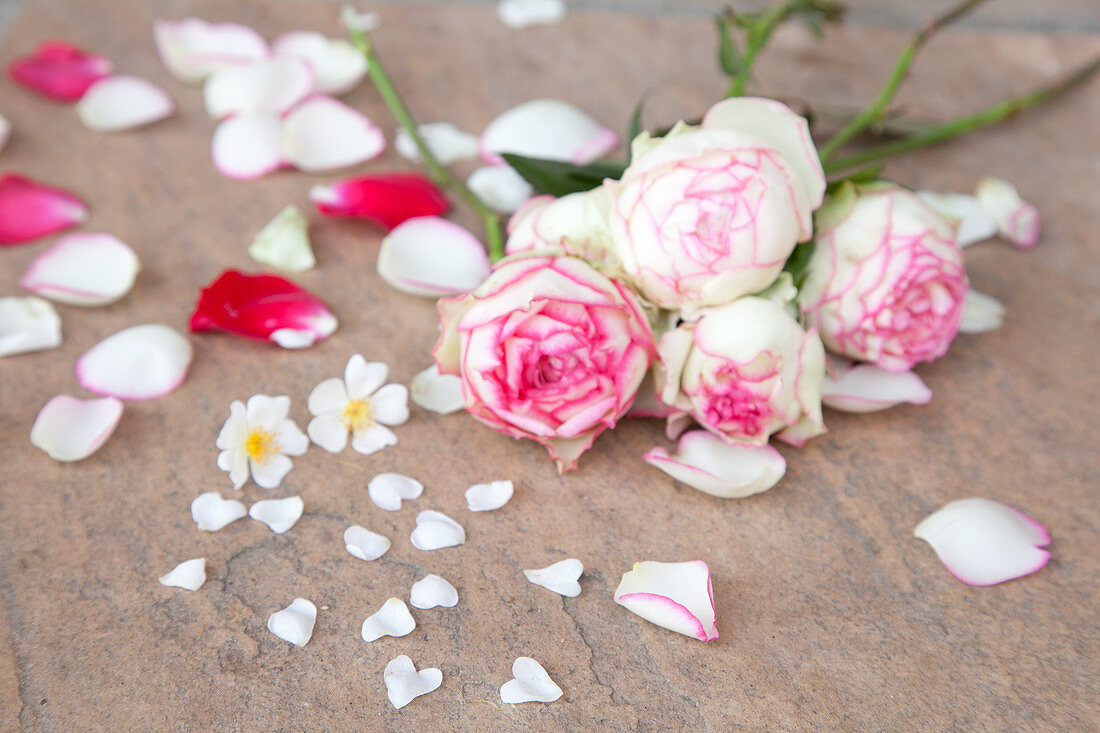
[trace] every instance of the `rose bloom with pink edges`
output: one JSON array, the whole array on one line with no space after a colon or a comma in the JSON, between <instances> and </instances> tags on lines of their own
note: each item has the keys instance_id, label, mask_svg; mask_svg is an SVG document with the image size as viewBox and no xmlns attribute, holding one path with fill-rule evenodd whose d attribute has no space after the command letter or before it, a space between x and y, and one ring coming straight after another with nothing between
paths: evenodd
<instances>
[{"instance_id":1,"label":"rose bloom with pink edges","mask_svg":"<svg viewBox=\"0 0 1100 733\"><path fill-rule=\"evenodd\" d=\"M655 340L638 298L628 287L605 276L580 259L564 256L505 259L482 285L471 294L439 301L443 335L433 351L441 373L460 375L466 408L476 419L509 436L534 440L547 447L561 471L575 468L578 457L590 447L598 434L614 426L629 408L655 355Z\"/></svg>"},{"instance_id":2,"label":"rose bloom with pink edges","mask_svg":"<svg viewBox=\"0 0 1100 733\"><path fill-rule=\"evenodd\" d=\"M953 226L917 195L892 183L876 182L867 185L843 187L818 213L815 246L800 293L800 306L809 325L818 329L829 350L896 372L906 371L919 362L931 361L944 355L959 329L969 288L962 250L957 246Z\"/></svg>"}]
</instances>

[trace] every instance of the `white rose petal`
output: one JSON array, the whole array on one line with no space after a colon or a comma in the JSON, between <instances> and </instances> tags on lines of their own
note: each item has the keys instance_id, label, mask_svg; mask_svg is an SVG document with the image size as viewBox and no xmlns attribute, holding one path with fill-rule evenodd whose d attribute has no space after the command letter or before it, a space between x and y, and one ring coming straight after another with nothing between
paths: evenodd
<instances>
[{"instance_id":1,"label":"white rose petal","mask_svg":"<svg viewBox=\"0 0 1100 733\"><path fill-rule=\"evenodd\" d=\"M45 298L70 305L85 306L99 306L117 301L129 292L141 267L139 260L132 249L114 236L106 233L76 232L61 237L34 259L20 280L21 287Z\"/></svg>"},{"instance_id":2,"label":"white rose petal","mask_svg":"<svg viewBox=\"0 0 1100 733\"><path fill-rule=\"evenodd\" d=\"M380 610L366 619L362 625L361 634L365 642L372 642L384 636L402 637L408 634L415 629L416 623L404 602L397 598L390 598L385 602Z\"/></svg>"},{"instance_id":3,"label":"white rose petal","mask_svg":"<svg viewBox=\"0 0 1100 733\"><path fill-rule=\"evenodd\" d=\"M396 709L401 709L415 698L433 691L439 687L442 681L442 672L436 668L430 668L417 671L411 659L404 654L388 662L384 672L384 681L386 686L388 698Z\"/></svg>"},{"instance_id":4,"label":"white rose petal","mask_svg":"<svg viewBox=\"0 0 1100 733\"><path fill-rule=\"evenodd\" d=\"M416 499L423 493L423 486L420 482L410 477L395 473L383 473L373 478L368 485L368 492L371 499L379 508L389 511L398 511L401 507L402 501Z\"/></svg>"},{"instance_id":5,"label":"white rose petal","mask_svg":"<svg viewBox=\"0 0 1100 733\"><path fill-rule=\"evenodd\" d=\"M292 109L283 120L281 147L281 158L304 172L326 171L354 165L375 158L385 150L386 142L382 130L358 110L328 96L313 95Z\"/></svg>"},{"instance_id":6,"label":"white rose petal","mask_svg":"<svg viewBox=\"0 0 1100 733\"><path fill-rule=\"evenodd\" d=\"M0 297L0 357L55 348L61 344L62 339L60 318L55 309L50 303L38 297Z\"/></svg>"},{"instance_id":7,"label":"white rose petal","mask_svg":"<svg viewBox=\"0 0 1100 733\"><path fill-rule=\"evenodd\" d=\"M317 611L315 604L305 598L296 598L288 607L272 614L268 620L267 627L274 635L299 647L304 647L311 638L316 619Z\"/></svg>"},{"instance_id":8,"label":"white rose petal","mask_svg":"<svg viewBox=\"0 0 1100 733\"><path fill-rule=\"evenodd\" d=\"M436 122L417 125L417 131L433 154L442 165L449 165L455 162L477 158L479 149L477 136L461 130L448 122ZM420 162L420 154L410 134L403 128L399 128L395 134L394 149L404 158L413 162Z\"/></svg>"},{"instance_id":9,"label":"white rose petal","mask_svg":"<svg viewBox=\"0 0 1100 733\"><path fill-rule=\"evenodd\" d=\"M506 152L531 157L569 162L580 165L590 163L611 150L619 143L615 132L604 126L583 111L563 101L548 99L538 99L521 104L506 111L489 123L481 137L481 151L483 159L490 164L500 164L505 161L499 155Z\"/></svg>"},{"instance_id":10,"label":"white rose petal","mask_svg":"<svg viewBox=\"0 0 1100 733\"><path fill-rule=\"evenodd\" d=\"M211 145L211 155L214 166L225 177L236 180L254 180L278 169L284 164L281 150L282 138L282 122L277 115L260 113L235 115L219 123L214 132Z\"/></svg>"},{"instance_id":11,"label":"white rose petal","mask_svg":"<svg viewBox=\"0 0 1100 733\"><path fill-rule=\"evenodd\" d=\"M1013 185L1002 179L987 177L979 182L976 195L982 206L996 222L999 233L1011 243L1022 248L1031 248L1037 244L1041 234L1041 218L1038 209L1032 204L1024 201Z\"/></svg>"},{"instance_id":12,"label":"white rose petal","mask_svg":"<svg viewBox=\"0 0 1100 733\"><path fill-rule=\"evenodd\" d=\"M281 534L289 530L301 517L304 510L304 503L299 496L294 496L282 499L262 500L253 503L249 510L249 516L268 525L274 533Z\"/></svg>"},{"instance_id":13,"label":"white rose petal","mask_svg":"<svg viewBox=\"0 0 1100 733\"><path fill-rule=\"evenodd\" d=\"M837 410L854 413L863 413L882 410L902 403L925 404L931 400L932 392L914 371L896 373L868 364L859 364L842 370L835 379L827 371L823 382L822 393L822 403Z\"/></svg>"},{"instance_id":14,"label":"white rose petal","mask_svg":"<svg viewBox=\"0 0 1100 733\"><path fill-rule=\"evenodd\" d=\"M199 530L208 531L216 531L245 516L248 512L244 504L237 500L225 499L217 492L205 492L191 502L191 511L192 517Z\"/></svg>"},{"instance_id":15,"label":"white rose petal","mask_svg":"<svg viewBox=\"0 0 1100 733\"><path fill-rule=\"evenodd\" d=\"M678 444L678 452L672 456L664 447L655 447L643 456L645 462L663 471L674 479L706 493L722 498L741 498L765 491L775 485L785 475L786 463L781 454L770 445L730 445L722 438L706 431L693 431L683 435Z\"/></svg>"},{"instance_id":16,"label":"white rose petal","mask_svg":"<svg viewBox=\"0 0 1100 733\"><path fill-rule=\"evenodd\" d=\"M178 587L193 591L197 590L206 582L206 558L196 558L181 563L168 573L162 576L158 580L163 586Z\"/></svg>"},{"instance_id":17,"label":"white rose petal","mask_svg":"<svg viewBox=\"0 0 1100 733\"><path fill-rule=\"evenodd\" d=\"M428 551L457 546L465 543L466 536L463 527L453 519L439 512L431 510L426 510L419 513L416 519L416 527L411 534L410 541L416 549Z\"/></svg>"},{"instance_id":18,"label":"white rose petal","mask_svg":"<svg viewBox=\"0 0 1100 733\"><path fill-rule=\"evenodd\" d=\"M472 233L459 225L439 217L425 216L405 220L383 238L377 261L377 271L384 281L400 291L413 295L433 298L474 290L489 276L491 267L483 245Z\"/></svg>"},{"instance_id":19,"label":"white rose petal","mask_svg":"<svg viewBox=\"0 0 1100 733\"><path fill-rule=\"evenodd\" d=\"M273 41L272 48L275 54L299 58L308 62L315 73L315 91L337 95L343 94L358 85L368 71L368 64L364 55L349 41L342 39L330 39L319 33L307 31L293 31L281 35Z\"/></svg>"},{"instance_id":20,"label":"white rose petal","mask_svg":"<svg viewBox=\"0 0 1100 733\"><path fill-rule=\"evenodd\" d=\"M487 483L474 485L467 489L465 493L469 510L475 512L496 510L502 507L512 498L514 491L514 483L510 480L498 480Z\"/></svg>"},{"instance_id":21,"label":"white rose petal","mask_svg":"<svg viewBox=\"0 0 1100 733\"><path fill-rule=\"evenodd\" d=\"M531 583L541 586L561 595L569 597L575 597L579 595L581 590L578 580L584 570L583 565L578 559L570 558L555 563L542 569L524 570L524 574Z\"/></svg>"},{"instance_id":22,"label":"white rose petal","mask_svg":"<svg viewBox=\"0 0 1100 733\"><path fill-rule=\"evenodd\" d=\"M90 130L105 132L121 131L147 125L172 115L176 108L171 97L162 89L148 80L133 76L117 75L101 79L90 85L76 105L76 111L81 122Z\"/></svg>"},{"instance_id":23,"label":"white rose petal","mask_svg":"<svg viewBox=\"0 0 1100 733\"><path fill-rule=\"evenodd\" d=\"M508 681L501 687L500 694L503 703L514 704L529 702L538 702L547 703L555 701L563 695L563 691L549 676L543 667L535 660L529 657L520 657L515 660L512 667L513 679Z\"/></svg>"},{"instance_id":24,"label":"white rose petal","mask_svg":"<svg viewBox=\"0 0 1100 733\"><path fill-rule=\"evenodd\" d=\"M282 56L255 61L246 65L232 66L220 69L209 76L204 83L203 96L206 109L211 118L221 119L230 115L249 114L279 114L288 110L310 93L313 89L314 75L308 63L300 59Z\"/></svg>"},{"instance_id":25,"label":"white rose petal","mask_svg":"<svg viewBox=\"0 0 1100 733\"><path fill-rule=\"evenodd\" d=\"M982 333L998 329L1003 326L1005 315L1005 307L1000 301L986 294L970 289L964 302L964 309L958 332L970 334Z\"/></svg>"},{"instance_id":26,"label":"white rose petal","mask_svg":"<svg viewBox=\"0 0 1100 733\"><path fill-rule=\"evenodd\" d=\"M371 561L378 559L390 549L391 543L387 537L370 531L359 525L354 525L345 530L343 537L347 551L354 556L362 560Z\"/></svg>"},{"instance_id":27,"label":"white rose petal","mask_svg":"<svg viewBox=\"0 0 1100 733\"><path fill-rule=\"evenodd\" d=\"M413 607L424 610L439 607L454 607L458 601L457 590L446 579L434 574L429 574L420 580L414 583L410 591L410 603Z\"/></svg>"},{"instance_id":28,"label":"white rose petal","mask_svg":"<svg viewBox=\"0 0 1100 733\"><path fill-rule=\"evenodd\" d=\"M534 193L533 187L517 172L510 166L493 165L481 167L472 172L467 181L467 186L492 209L500 213L513 213L523 205Z\"/></svg>"},{"instance_id":29,"label":"white rose petal","mask_svg":"<svg viewBox=\"0 0 1100 733\"><path fill-rule=\"evenodd\" d=\"M654 624L703 641L711 641L718 638L709 569L706 563L701 561L670 563L648 561L635 564L632 570L624 574L614 596L615 602Z\"/></svg>"},{"instance_id":30,"label":"white rose petal","mask_svg":"<svg viewBox=\"0 0 1100 733\"><path fill-rule=\"evenodd\" d=\"M45 404L37 416L30 433L30 442L56 460L66 462L82 460L97 451L111 435L119 422L123 411L123 403L114 397L88 400L83 400L67 395L58 395Z\"/></svg>"},{"instance_id":31,"label":"white rose petal","mask_svg":"<svg viewBox=\"0 0 1100 733\"><path fill-rule=\"evenodd\" d=\"M409 385L410 399L421 408L440 414L450 414L464 409L465 405L462 389L462 381L459 376L451 374L440 374L437 365L433 364L413 377Z\"/></svg>"},{"instance_id":32,"label":"white rose petal","mask_svg":"<svg viewBox=\"0 0 1100 733\"><path fill-rule=\"evenodd\" d=\"M2 150L10 136L11 130L11 125L7 118L0 114L0 150Z\"/></svg>"},{"instance_id":33,"label":"white rose petal","mask_svg":"<svg viewBox=\"0 0 1100 733\"><path fill-rule=\"evenodd\" d=\"M918 195L930 204L941 214L956 225L956 242L959 247L965 247L989 239L997 234L997 223L981 204L977 197L958 193L941 193L930 191L919 191Z\"/></svg>"},{"instance_id":34,"label":"white rose petal","mask_svg":"<svg viewBox=\"0 0 1100 733\"><path fill-rule=\"evenodd\" d=\"M558 22L565 16L567 9L566 3L562 0L500 0L498 4L498 14L502 22L511 28L520 29L531 26L553 24Z\"/></svg>"},{"instance_id":35,"label":"white rose petal","mask_svg":"<svg viewBox=\"0 0 1100 733\"><path fill-rule=\"evenodd\" d=\"M167 326L158 324L145 324L127 328L112 335L95 345L79 358L75 368L77 379L84 388L94 393L132 401L152 399L166 395L180 386L186 377L192 358L193 351L189 340L177 331Z\"/></svg>"},{"instance_id":36,"label":"white rose petal","mask_svg":"<svg viewBox=\"0 0 1100 733\"><path fill-rule=\"evenodd\" d=\"M187 83L197 83L216 70L230 66L246 64L265 58L269 54L267 44L257 32L249 27L233 23L211 24L196 17L177 21L157 19L154 23L154 38L158 53L166 69L176 78Z\"/></svg>"}]
</instances>

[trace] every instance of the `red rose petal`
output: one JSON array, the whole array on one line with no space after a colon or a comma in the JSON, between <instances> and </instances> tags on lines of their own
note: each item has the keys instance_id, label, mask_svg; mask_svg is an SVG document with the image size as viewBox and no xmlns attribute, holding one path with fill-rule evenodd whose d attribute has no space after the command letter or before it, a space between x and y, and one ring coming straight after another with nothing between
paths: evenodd
<instances>
[{"instance_id":1,"label":"red rose petal","mask_svg":"<svg viewBox=\"0 0 1100 733\"><path fill-rule=\"evenodd\" d=\"M63 41L42 41L30 55L15 59L8 65L8 74L13 80L34 91L56 100L70 102L79 100L93 83L112 74L111 61L102 55L86 52Z\"/></svg>"},{"instance_id":2,"label":"red rose petal","mask_svg":"<svg viewBox=\"0 0 1100 733\"><path fill-rule=\"evenodd\" d=\"M310 190L309 197L322 214L335 217L352 217L368 219L388 229L392 229L408 219L424 216L439 216L449 208L449 202L441 190L426 177L412 173L385 173L376 175L345 179L330 186L317 185Z\"/></svg>"},{"instance_id":3,"label":"red rose petal","mask_svg":"<svg viewBox=\"0 0 1100 733\"><path fill-rule=\"evenodd\" d=\"M0 175L0 246L20 244L67 229L84 221L88 213L87 207L79 198L64 190L41 184L17 174L9 173Z\"/></svg>"}]
</instances>

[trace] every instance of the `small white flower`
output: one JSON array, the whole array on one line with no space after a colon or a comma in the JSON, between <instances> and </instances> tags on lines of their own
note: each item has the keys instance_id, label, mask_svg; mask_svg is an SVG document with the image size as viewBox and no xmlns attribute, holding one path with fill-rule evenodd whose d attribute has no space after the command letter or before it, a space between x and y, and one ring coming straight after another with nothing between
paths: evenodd
<instances>
[{"instance_id":1,"label":"small white flower","mask_svg":"<svg viewBox=\"0 0 1100 733\"><path fill-rule=\"evenodd\" d=\"M308 435L314 443L330 452L337 453L347 447L348 433L352 434L352 448L363 455L369 455L397 443L397 437L387 426L401 425L408 420L408 390L404 385L384 384L388 376L388 366L379 362L368 362L357 353L348 362L343 379L335 378L327 379L316 386L308 398L308 408L313 417L307 428Z\"/></svg>"},{"instance_id":2,"label":"small white flower","mask_svg":"<svg viewBox=\"0 0 1100 733\"><path fill-rule=\"evenodd\" d=\"M238 400L230 405L231 414L223 426L216 443L221 452L218 458L218 466L229 473L235 488L240 489L247 481L250 474L257 485L269 489L276 488L294 465L288 456L301 456L307 451L309 440L288 416L291 398L284 396L253 395L246 404Z\"/></svg>"}]
</instances>

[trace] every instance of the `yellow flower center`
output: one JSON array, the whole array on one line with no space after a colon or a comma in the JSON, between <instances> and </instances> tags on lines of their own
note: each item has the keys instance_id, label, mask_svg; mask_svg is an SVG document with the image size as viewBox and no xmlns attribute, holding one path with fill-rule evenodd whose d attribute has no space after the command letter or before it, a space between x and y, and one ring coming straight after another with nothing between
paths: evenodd
<instances>
[{"instance_id":1,"label":"yellow flower center","mask_svg":"<svg viewBox=\"0 0 1100 733\"><path fill-rule=\"evenodd\" d=\"M372 423L371 404L365 400L349 400L343 409L340 416L340 420L347 428L353 432Z\"/></svg>"},{"instance_id":2,"label":"yellow flower center","mask_svg":"<svg viewBox=\"0 0 1100 733\"><path fill-rule=\"evenodd\" d=\"M275 435L270 432L257 428L251 431L245 443L245 449L250 459L258 463L264 463L273 454L278 453L280 447L275 440Z\"/></svg>"}]
</instances>

